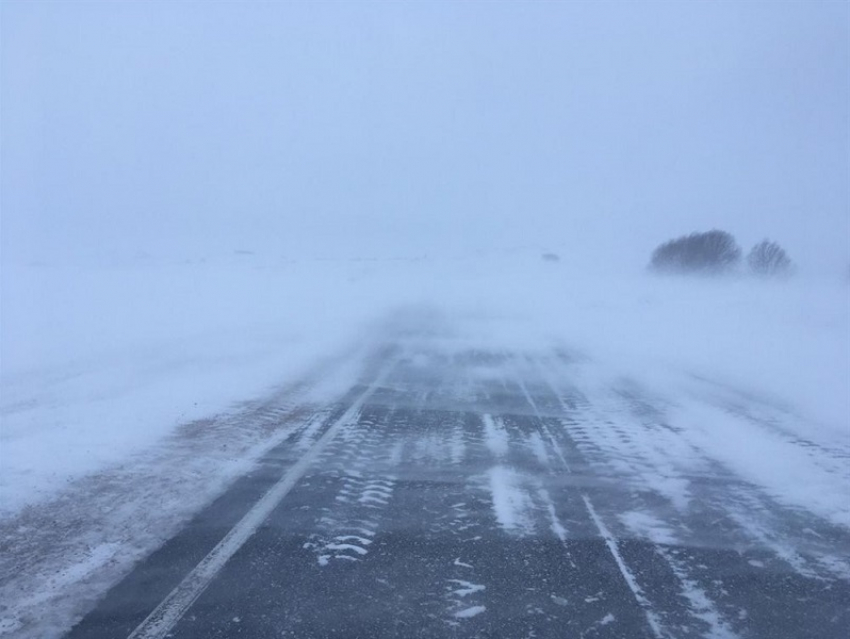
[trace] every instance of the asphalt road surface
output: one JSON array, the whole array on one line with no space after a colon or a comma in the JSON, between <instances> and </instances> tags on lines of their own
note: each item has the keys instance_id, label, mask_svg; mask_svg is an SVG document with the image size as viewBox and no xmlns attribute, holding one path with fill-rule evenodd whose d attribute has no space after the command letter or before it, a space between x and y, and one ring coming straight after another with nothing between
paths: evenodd
<instances>
[{"instance_id":1,"label":"asphalt road surface","mask_svg":"<svg viewBox=\"0 0 850 639\"><path fill-rule=\"evenodd\" d=\"M675 457L682 437L646 399L626 389L619 393L622 410L613 420L610 407L596 406L570 381L571 356L560 352L539 359L512 353L433 350L424 339L417 345L385 349L341 402L317 411L260 464L116 586L69 634L70 638L231 637L587 637L649 638L666 637L849 637L850 581L829 559L850 555L848 531L778 503L707 457L688 472L650 465L653 446ZM689 497L686 504L676 503L677 485Z\"/></svg>"}]
</instances>

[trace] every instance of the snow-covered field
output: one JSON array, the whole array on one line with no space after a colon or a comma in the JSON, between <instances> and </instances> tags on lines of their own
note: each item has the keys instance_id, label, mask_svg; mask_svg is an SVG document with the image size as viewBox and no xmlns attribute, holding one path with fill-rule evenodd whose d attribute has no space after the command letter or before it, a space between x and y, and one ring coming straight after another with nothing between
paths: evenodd
<instances>
[{"instance_id":1,"label":"snow-covered field","mask_svg":"<svg viewBox=\"0 0 850 639\"><path fill-rule=\"evenodd\" d=\"M565 263L546 263L535 254L450 260L338 260L269 261L253 255L195 263L137 263L108 268L8 267L2 273L2 430L0 434L0 525L40 527L51 508L62 512L60 530L32 532L32 547L17 549L33 572L14 610L35 610L70 588L78 594L74 609L53 605L54 625L47 620L39 628L58 628L219 492L289 431L276 429L284 416L308 414L341 395L354 382L368 348L388 338L385 317L401 311L427 329L451 329L449 348L548 354L555 346L580 358L581 385L601 409L616 405L631 383L640 383L640 395L657 397L683 434L678 438L789 506L802 508L836 524L850 527L849 486L845 462L850 456L850 292L846 281L801 279L784 283L655 278L642 275L588 274ZM678 503L690 498L677 482L693 450L668 450L664 441L642 441L636 454L646 465L622 469ZM497 470L490 477L501 522L522 527L523 517L509 489L516 478ZM485 422L494 453L506 447L498 419ZM0 634L20 631L19 619L0 620ZM103 544L103 529L128 530L111 541ZM620 442L598 441L618 459ZM90 502L74 506L88 493Z\"/></svg>"},{"instance_id":2,"label":"snow-covered field","mask_svg":"<svg viewBox=\"0 0 850 639\"><path fill-rule=\"evenodd\" d=\"M121 461L132 453L156 443L182 423L217 414L234 403L255 399L307 373L322 357L346 349L375 310L346 283L349 276L326 269L306 270L300 267L257 269L242 264L211 266L158 266L149 268L85 269L5 269L3 274L2 381L3 446L2 511L7 514L56 494L68 481Z\"/></svg>"}]
</instances>

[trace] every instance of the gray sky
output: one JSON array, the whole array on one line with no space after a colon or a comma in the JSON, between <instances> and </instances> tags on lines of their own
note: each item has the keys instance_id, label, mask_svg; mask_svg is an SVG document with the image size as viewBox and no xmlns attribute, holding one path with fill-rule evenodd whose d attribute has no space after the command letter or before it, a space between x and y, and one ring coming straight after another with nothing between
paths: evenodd
<instances>
[{"instance_id":1,"label":"gray sky","mask_svg":"<svg viewBox=\"0 0 850 639\"><path fill-rule=\"evenodd\" d=\"M781 242L805 269L836 269L850 262L850 5L846 2L433 2L429 3L59 2L2 2L2 248L4 260L82 260L117 254L194 255L245 248L282 255L443 255L532 245L568 252L592 250L626 265L643 266L655 244L672 236L717 227L732 231L745 247L766 236Z\"/></svg>"}]
</instances>

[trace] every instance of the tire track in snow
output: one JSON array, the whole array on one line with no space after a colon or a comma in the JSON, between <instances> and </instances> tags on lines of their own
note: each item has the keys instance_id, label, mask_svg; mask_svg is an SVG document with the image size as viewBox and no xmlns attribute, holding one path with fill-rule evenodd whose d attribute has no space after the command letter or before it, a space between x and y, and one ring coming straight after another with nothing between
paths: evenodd
<instances>
[{"instance_id":1,"label":"tire track in snow","mask_svg":"<svg viewBox=\"0 0 850 639\"><path fill-rule=\"evenodd\" d=\"M730 637L751 622L756 633L779 627L799 631L799 626L771 624L770 611L737 620L730 605L764 586L766 607L795 606L834 611L840 603L840 589L820 608L811 582L749 566L760 557L742 548L689 547L688 517L701 506L698 491L680 509L639 477L648 466L624 464L658 452L638 438L642 427L675 455L678 432L661 424L628 423L630 413L621 407L602 425L574 421L593 410L577 392L562 402L561 393L526 371L513 383L514 366L535 370L541 365L535 357L498 357L499 369L469 371L488 359L478 354L422 355L411 348L408 361L365 406L357 423L339 433L265 528L227 568L247 594L232 602L233 583L219 578L195 610L225 607L223 617L207 622L185 619L176 632L194 636L271 635L308 636L435 637L548 636L657 638ZM603 439L624 470L613 474L592 455ZM736 526L728 514L719 526Z\"/></svg>"},{"instance_id":2,"label":"tire track in snow","mask_svg":"<svg viewBox=\"0 0 850 639\"><path fill-rule=\"evenodd\" d=\"M733 476L683 438L682 429L667 422L663 412L644 399L636 400L633 385L629 392L612 392L621 402L620 407L610 402L585 404L564 423L565 432L576 441L576 448L586 455L597 455L599 465L611 464L611 458L629 466L627 472L618 472L621 481L637 487L628 497L620 491L605 491L605 513L625 512L642 503L647 516L656 511L675 537L671 546L652 543L653 552L667 564L666 578L656 574L653 582L664 583L675 578L695 620L675 632L701 636L695 622L703 622L711 636L726 637L746 632L754 624L768 628L782 618L788 631L806 614L794 597L781 609L771 604L771 594L758 587L741 588L741 584L757 584L775 572L792 571L785 589L811 593L821 591L824 609L848 587L837 584L835 578L848 582L848 564L835 555L836 549L847 545L846 535L821 526L822 537L806 526L818 527L817 521L781 508L761 494L757 488ZM648 472L664 473L665 467L672 478L687 481L690 500L672 510L661 505L657 497L671 488L650 480L641 489L641 479ZM643 550L625 541L624 556L637 566L639 575L657 572ZM575 423L604 408L599 417L585 425ZM555 394L559 395L549 376L541 374ZM741 549L736 552L711 551L717 547ZM749 575L749 582L731 577L736 574ZM630 415L630 430L620 415ZM603 455L595 446L601 444L608 446ZM676 616L669 617L672 629ZM689 547L687 553L678 547Z\"/></svg>"},{"instance_id":3,"label":"tire track in snow","mask_svg":"<svg viewBox=\"0 0 850 639\"><path fill-rule=\"evenodd\" d=\"M386 447L387 431L393 417L393 411L366 409L355 425L339 438L337 448L330 447L326 454L326 465L332 467L321 474L331 479L336 479L339 486L330 504L324 508L324 513L318 522L318 529L303 546L316 554L318 566L326 566L332 561L358 562L366 559L381 524L382 511L388 507L392 498L396 481L391 468L401 462L402 442L397 442L392 446Z\"/></svg>"},{"instance_id":4,"label":"tire track in snow","mask_svg":"<svg viewBox=\"0 0 850 639\"><path fill-rule=\"evenodd\" d=\"M643 611L647 622L656 639L665 639L668 635L663 631L657 615L636 579L632 571L622 558L616 541L597 513L587 493L581 493L582 500L585 505L587 512L605 543L635 600ZM524 380L520 377L518 383L524 396L528 402L538 420L542 422L542 416L535 401L529 392ZM561 460L567 472L571 472L570 468L551 434L548 433L557 455Z\"/></svg>"}]
</instances>

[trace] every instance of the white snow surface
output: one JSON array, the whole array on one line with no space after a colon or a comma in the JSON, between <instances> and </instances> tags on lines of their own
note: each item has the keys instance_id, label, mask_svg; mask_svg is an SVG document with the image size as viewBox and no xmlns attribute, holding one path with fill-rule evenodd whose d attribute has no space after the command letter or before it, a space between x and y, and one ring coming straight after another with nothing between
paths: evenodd
<instances>
[{"instance_id":1,"label":"white snow surface","mask_svg":"<svg viewBox=\"0 0 850 639\"><path fill-rule=\"evenodd\" d=\"M485 414L481 416L484 424L484 434L486 445L493 455L497 457L504 457L509 452L509 437L507 431L499 418L495 418L489 414Z\"/></svg>"},{"instance_id":2,"label":"white snow surface","mask_svg":"<svg viewBox=\"0 0 850 639\"><path fill-rule=\"evenodd\" d=\"M850 447L850 289L845 282L800 279L785 283L591 275L565 264L542 263L535 254L451 260L329 261L273 261L250 255L195 263L126 264L108 268L62 268L54 266L4 266L2 273L2 324L0 356L2 465L0 469L0 513L6 515L56 494L69 481L119 463L171 433L179 424L216 414L237 402L257 397L304 374L319 359L364 341L364 332L391 309L412 306L425 325L440 313L466 330L467 342L494 349L545 350L556 344L582 352L609 373L626 375L666 390L685 388L694 375L713 382L719 395L729 389L764 399L798 417L785 423L790 435ZM708 425L703 443L724 449L730 461L756 479L782 481L764 455L747 469L751 445L724 448L730 437L716 438ZM328 392L340 390L352 380L353 364L325 385ZM766 446L793 446L767 437ZM804 465L802 450L788 454Z\"/></svg>"},{"instance_id":3,"label":"white snow surface","mask_svg":"<svg viewBox=\"0 0 850 639\"><path fill-rule=\"evenodd\" d=\"M296 269L264 270L237 265L162 265L157 267L100 269L4 268L2 278L2 401L2 469L0 473L0 511L5 515L52 496L72 480L124 461L135 452L155 444L181 424L214 415L239 402L254 399L307 373L321 357L345 347L349 338L364 328L359 323L373 311L348 296L344 281L324 287L318 274ZM351 367L319 385L317 392L330 394L351 383ZM326 295L338 297L330 304Z\"/></svg>"},{"instance_id":4,"label":"white snow surface","mask_svg":"<svg viewBox=\"0 0 850 639\"><path fill-rule=\"evenodd\" d=\"M67 508L77 486L97 486L98 476L117 477L103 499L124 490L113 511L94 501L88 509L104 531L134 525L141 534L93 535L81 528L78 543L64 539L29 578L17 609L40 610L61 590L73 589L81 597L70 609L53 604L36 629L44 636L58 636L94 597L217 494L286 432L246 431L226 417L309 378L287 407L322 404L349 389L370 346L394 337L386 318L426 332L446 350L475 348L546 356L555 347L576 356L576 383L591 401L590 420L608 414L614 430L594 430L594 441L618 468L666 495L677 509L688 507L687 472L717 462L780 501L850 528L850 289L846 282L800 278L784 283L592 274L568 262L545 263L534 253L448 260L275 260L247 255L192 263L126 263L108 268L4 265L0 290L0 524L58 502ZM519 535L533 529L531 488L522 476L499 459L506 454L507 431L493 418L484 422L486 441L497 463L486 476L498 524ZM631 443L626 456L611 433L635 418L620 409L612 388L625 380L659 401L677 434L659 432ZM663 525L632 512L622 523L661 544L673 540ZM193 441L180 436L183 427L207 423L219 426ZM0 618L0 635L16 633L17 620ZM543 464L547 457L542 441L526 442ZM567 534L552 515L559 536Z\"/></svg>"},{"instance_id":5,"label":"white snow surface","mask_svg":"<svg viewBox=\"0 0 850 639\"><path fill-rule=\"evenodd\" d=\"M486 607L481 605L466 608L455 613L455 617L462 619L470 618L478 615L486 611Z\"/></svg>"},{"instance_id":6,"label":"white snow surface","mask_svg":"<svg viewBox=\"0 0 850 639\"><path fill-rule=\"evenodd\" d=\"M502 528L509 532L530 533L533 529L533 522L531 514L533 507L531 497L522 485L522 476L511 468L501 465L497 465L490 469L488 473L489 487L493 509L497 521Z\"/></svg>"}]
</instances>

